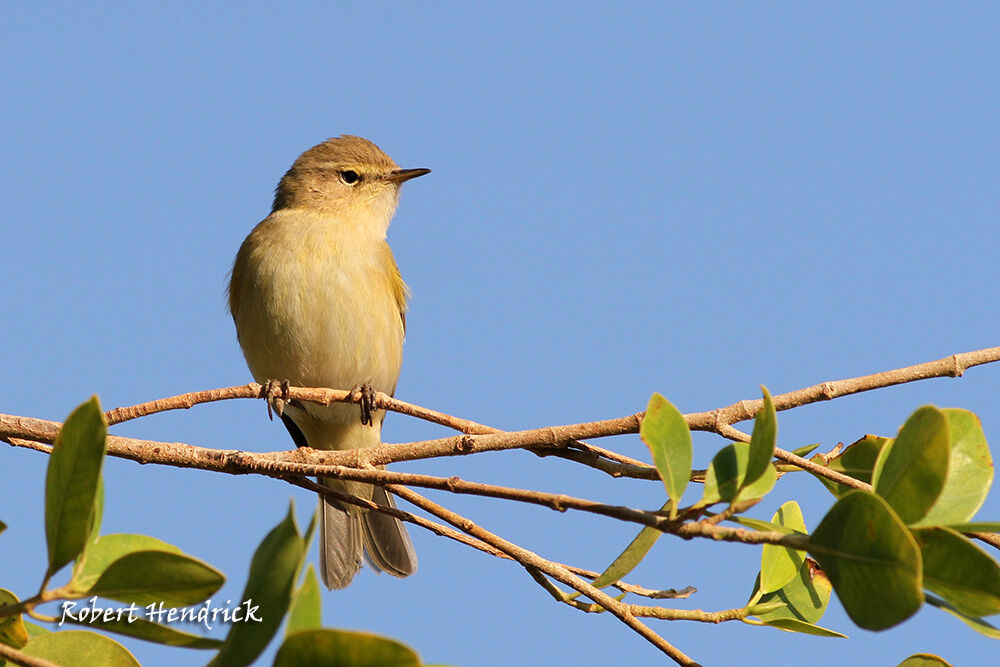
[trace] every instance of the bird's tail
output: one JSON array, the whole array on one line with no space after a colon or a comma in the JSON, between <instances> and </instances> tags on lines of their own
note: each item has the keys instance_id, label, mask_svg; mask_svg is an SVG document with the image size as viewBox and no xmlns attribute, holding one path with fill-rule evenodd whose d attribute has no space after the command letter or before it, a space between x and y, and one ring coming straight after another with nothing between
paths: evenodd
<instances>
[{"instance_id":1,"label":"bird's tail","mask_svg":"<svg viewBox=\"0 0 1000 667\"><path fill-rule=\"evenodd\" d=\"M320 555L320 568L324 584L331 589L341 589L347 586L359 570L364 557L376 571L383 571L397 577L405 577L415 573L417 566L416 554L407 530L397 518L380 512L364 510L355 506L346 507L335 500L321 496L320 531L321 536ZM392 497L381 487L372 485L370 498L375 503L390 507L396 507ZM320 479L320 483L334 488L343 489L343 483L336 480ZM358 489L350 489L356 496Z\"/></svg>"}]
</instances>

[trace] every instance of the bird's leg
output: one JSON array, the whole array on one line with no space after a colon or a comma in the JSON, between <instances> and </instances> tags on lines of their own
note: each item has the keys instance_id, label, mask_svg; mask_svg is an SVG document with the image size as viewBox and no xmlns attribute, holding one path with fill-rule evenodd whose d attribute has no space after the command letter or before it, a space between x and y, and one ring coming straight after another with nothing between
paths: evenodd
<instances>
[{"instance_id":1,"label":"bird's leg","mask_svg":"<svg viewBox=\"0 0 1000 667\"><path fill-rule=\"evenodd\" d=\"M361 413L361 421L362 425L373 425L373 413L376 408L376 391L371 385L365 384L354 386L351 393L353 398L355 394L359 394L360 398L359 404Z\"/></svg>"},{"instance_id":2,"label":"bird's leg","mask_svg":"<svg viewBox=\"0 0 1000 667\"><path fill-rule=\"evenodd\" d=\"M261 386L261 390L260 397L267 399L267 407L269 419L273 420L273 413L277 413L279 417L283 415L284 408L289 399L290 382L286 379L280 382L274 379L267 379Z\"/></svg>"}]
</instances>

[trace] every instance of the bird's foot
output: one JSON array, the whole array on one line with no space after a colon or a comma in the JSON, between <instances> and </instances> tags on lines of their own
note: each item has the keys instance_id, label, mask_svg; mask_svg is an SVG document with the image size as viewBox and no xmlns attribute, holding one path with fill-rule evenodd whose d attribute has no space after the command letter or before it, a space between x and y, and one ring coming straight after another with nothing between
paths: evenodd
<instances>
[{"instance_id":1,"label":"bird's foot","mask_svg":"<svg viewBox=\"0 0 1000 667\"><path fill-rule=\"evenodd\" d=\"M370 385L364 383L353 388L351 394L352 400L356 394L360 396L360 400L359 404L361 413L361 421L362 425L373 425L373 413L376 409L376 390Z\"/></svg>"},{"instance_id":2,"label":"bird's foot","mask_svg":"<svg viewBox=\"0 0 1000 667\"><path fill-rule=\"evenodd\" d=\"M269 419L273 420L273 413L277 413L279 417L283 415L284 408L289 399L289 395L290 383L288 379L280 381L273 379L267 379L261 386L261 390L260 397L266 399Z\"/></svg>"}]
</instances>

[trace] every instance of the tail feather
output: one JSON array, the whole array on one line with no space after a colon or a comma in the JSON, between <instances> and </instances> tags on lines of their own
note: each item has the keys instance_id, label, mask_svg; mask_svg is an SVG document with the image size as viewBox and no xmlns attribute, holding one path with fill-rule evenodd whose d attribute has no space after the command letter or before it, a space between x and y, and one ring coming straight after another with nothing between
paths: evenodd
<instances>
[{"instance_id":1,"label":"tail feather","mask_svg":"<svg viewBox=\"0 0 1000 667\"><path fill-rule=\"evenodd\" d=\"M321 542L319 552L319 564L322 578L328 589L342 589L349 585L361 566L363 542L362 517L357 513L347 513L340 504L321 496L320 528Z\"/></svg>"},{"instance_id":2,"label":"tail feather","mask_svg":"<svg viewBox=\"0 0 1000 667\"><path fill-rule=\"evenodd\" d=\"M415 573L417 566L416 554L407 530L398 519L383 513L352 508L347 510L337 501L322 497L321 502L320 525L321 544L319 549L321 574L325 585L331 590L342 589L349 585L361 566L363 557L377 571L384 571L396 577L405 577ZM393 498L382 487L374 486L372 490L372 502L395 508ZM332 486L338 483L333 480L328 480Z\"/></svg>"},{"instance_id":3,"label":"tail feather","mask_svg":"<svg viewBox=\"0 0 1000 667\"><path fill-rule=\"evenodd\" d=\"M363 540L366 559L375 570L386 572L396 577L407 577L417 570L417 560L414 547L407 531L400 520L387 514L373 511L366 511L362 518ZM373 486L372 502L395 508L394 499L382 487Z\"/></svg>"}]
</instances>

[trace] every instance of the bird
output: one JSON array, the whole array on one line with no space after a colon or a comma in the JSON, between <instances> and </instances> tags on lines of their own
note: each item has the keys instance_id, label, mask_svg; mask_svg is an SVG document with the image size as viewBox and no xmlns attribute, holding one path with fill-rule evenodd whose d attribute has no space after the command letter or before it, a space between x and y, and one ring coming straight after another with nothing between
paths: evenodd
<instances>
[{"instance_id":1,"label":"bird","mask_svg":"<svg viewBox=\"0 0 1000 667\"><path fill-rule=\"evenodd\" d=\"M373 408L374 391L394 395L400 373L409 293L386 238L403 182L429 173L429 169L402 169L371 140L345 134L319 143L301 154L278 182L270 214L249 233L236 254L228 289L228 300L242 353L255 380L269 389L269 412L273 405L297 446L325 450L350 450L380 445L385 411ZM324 584L332 590L348 586L365 560L375 569L400 578L415 573L418 560L409 534L398 518L320 495L319 567ZM348 389L361 394L360 406L336 402L328 406L281 398L274 384L301 386ZM384 506L395 507L392 497L382 486L319 477L319 484Z\"/></svg>"}]
</instances>

